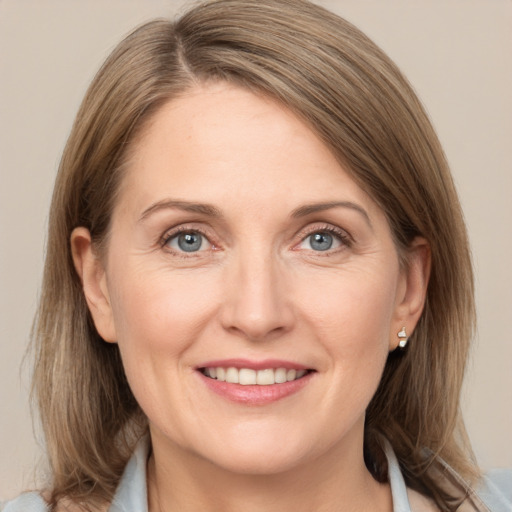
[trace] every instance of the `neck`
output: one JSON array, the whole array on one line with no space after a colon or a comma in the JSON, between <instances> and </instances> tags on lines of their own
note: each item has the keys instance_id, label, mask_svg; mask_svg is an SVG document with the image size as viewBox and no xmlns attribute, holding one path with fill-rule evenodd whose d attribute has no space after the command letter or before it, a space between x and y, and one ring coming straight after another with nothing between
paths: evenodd
<instances>
[{"instance_id":1,"label":"neck","mask_svg":"<svg viewBox=\"0 0 512 512\"><path fill-rule=\"evenodd\" d=\"M200 510L204 512L222 511L233 512L243 510L247 512L274 512L291 509L297 512L309 512L313 510L320 512L355 511L392 512L391 492L388 484L378 484L364 466L362 444L360 449L341 450L336 447L320 458L297 465L292 469L269 475L236 473L218 466L207 460L183 451L175 446L168 446L165 452L160 449L154 451L148 463L148 495L150 512L189 512Z\"/></svg>"}]
</instances>

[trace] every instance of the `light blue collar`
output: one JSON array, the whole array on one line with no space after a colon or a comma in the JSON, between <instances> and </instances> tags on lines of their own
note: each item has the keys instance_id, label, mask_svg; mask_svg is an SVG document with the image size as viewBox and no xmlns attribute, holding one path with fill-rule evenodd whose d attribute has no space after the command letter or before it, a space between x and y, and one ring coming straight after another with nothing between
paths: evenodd
<instances>
[{"instance_id":1,"label":"light blue collar","mask_svg":"<svg viewBox=\"0 0 512 512\"><path fill-rule=\"evenodd\" d=\"M126 467L119 485L113 500L109 508L109 512L148 512L146 473L147 461L150 447L149 436L145 436L139 442Z\"/></svg>"}]
</instances>

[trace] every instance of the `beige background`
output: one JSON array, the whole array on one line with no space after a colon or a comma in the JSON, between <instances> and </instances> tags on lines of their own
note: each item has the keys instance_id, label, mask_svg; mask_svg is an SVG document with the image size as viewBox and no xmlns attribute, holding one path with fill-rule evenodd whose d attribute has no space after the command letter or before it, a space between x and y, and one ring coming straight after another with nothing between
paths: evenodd
<instances>
[{"instance_id":1,"label":"beige background","mask_svg":"<svg viewBox=\"0 0 512 512\"><path fill-rule=\"evenodd\" d=\"M465 390L464 408L470 433L482 467L512 466L512 229L512 175L510 151L512 144L512 4L511 0L346 0L321 2L348 18L374 38L404 70L426 105L441 138L453 170L465 210L473 248L476 269L479 316L479 332ZM0 397L0 498L5 498L33 485L34 471L39 452L34 438L27 401L27 371L20 371L40 281L48 205L57 163L79 102L92 75L120 37L137 24L152 17L170 15L182 8L183 0L121 0L72 2L64 0L0 0Z\"/></svg>"}]
</instances>

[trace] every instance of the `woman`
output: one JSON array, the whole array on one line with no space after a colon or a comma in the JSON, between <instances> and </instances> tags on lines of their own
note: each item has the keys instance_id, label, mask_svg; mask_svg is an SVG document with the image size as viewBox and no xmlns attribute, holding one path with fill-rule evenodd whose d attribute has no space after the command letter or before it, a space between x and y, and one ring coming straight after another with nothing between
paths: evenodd
<instances>
[{"instance_id":1,"label":"woman","mask_svg":"<svg viewBox=\"0 0 512 512\"><path fill-rule=\"evenodd\" d=\"M52 203L43 293L35 330L37 356L34 381L52 470L52 483L44 495L29 494L6 506L5 510L131 510L374 510L507 510L510 504L495 484L480 477L467 441L457 405L474 318L472 275L466 234L456 194L440 145L414 93L391 61L356 28L319 7L299 0L263 1L220 0L196 6L175 23L156 21L137 29L114 50L88 90L64 153Z\"/></svg>"}]
</instances>

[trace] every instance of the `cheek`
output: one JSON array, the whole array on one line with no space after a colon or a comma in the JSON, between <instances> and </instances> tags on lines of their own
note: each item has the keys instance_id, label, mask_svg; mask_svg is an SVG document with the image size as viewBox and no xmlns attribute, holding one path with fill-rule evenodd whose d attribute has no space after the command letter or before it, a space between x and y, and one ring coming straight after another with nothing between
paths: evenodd
<instances>
[{"instance_id":1,"label":"cheek","mask_svg":"<svg viewBox=\"0 0 512 512\"><path fill-rule=\"evenodd\" d=\"M189 351L201 337L213 314L215 283L206 277L194 280L188 275L174 272L171 276L167 269L142 270L132 266L130 271L118 273L113 275L111 300L121 356L128 381L137 401L148 417L163 424L174 425L175 431L180 429L167 418L164 422L165 409L161 405L171 403L173 410L187 410L192 407L187 401L187 394L183 387L191 371Z\"/></svg>"},{"instance_id":2,"label":"cheek","mask_svg":"<svg viewBox=\"0 0 512 512\"><path fill-rule=\"evenodd\" d=\"M391 268L387 273L353 272L342 271L323 276L317 276L314 287L302 284L302 290L296 295L304 298L300 306L305 316L321 333L325 334L324 339L337 340L344 340L344 343L334 343L338 346L357 351L365 349L367 345L373 345L384 342L387 348L390 327L394 312L396 297L396 275Z\"/></svg>"},{"instance_id":3,"label":"cheek","mask_svg":"<svg viewBox=\"0 0 512 512\"><path fill-rule=\"evenodd\" d=\"M395 301L396 282L392 266L387 273L338 272L325 279L317 279L314 292L310 291L302 307L303 315L318 343L328 355L326 370L331 371L336 384L332 389L328 399L333 410L343 410L356 416L363 413L376 390L388 356L390 331Z\"/></svg>"},{"instance_id":4,"label":"cheek","mask_svg":"<svg viewBox=\"0 0 512 512\"><path fill-rule=\"evenodd\" d=\"M111 299L115 325L121 350L131 349L157 357L165 353L167 357L183 352L193 341L211 316L214 302L213 297L216 287L215 279L204 274L199 278L186 273L172 272L166 269L156 269L152 271L132 268L131 271L116 275Z\"/></svg>"}]
</instances>

